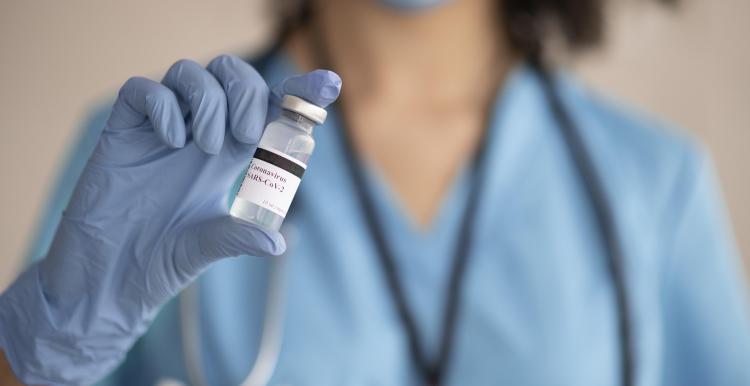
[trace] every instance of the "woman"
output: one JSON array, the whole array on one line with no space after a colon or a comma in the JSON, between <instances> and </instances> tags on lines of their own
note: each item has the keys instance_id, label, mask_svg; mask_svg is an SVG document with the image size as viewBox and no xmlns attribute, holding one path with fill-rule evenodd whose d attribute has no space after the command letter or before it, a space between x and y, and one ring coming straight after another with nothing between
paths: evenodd
<instances>
[{"instance_id":1,"label":"woman","mask_svg":"<svg viewBox=\"0 0 750 386\"><path fill-rule=\"evenodd\" d=\"M573 49L596 43L601 26L600 1L441 0L318 0L281 40L281 45L252 67L235 57L221 56L205 68L191 61L176 62L160 83L133 77L123 87L104 127L86 164L44 260L30 267L0 298L0 325L6 377L33 384L92 383L124 363L107 381L113 384L153 384L166 379L215 385L240 384L253 371L247 384L376 385L430 384L595 385L749 385L750 328L744 289L708 161L690 142L658 124L596 98L567 76L548 71L542 58L545 33L550 20ZM324 107L336 100L342 81L326 70L287 79L288 75L329 66L347 83L338 108L315 134L318 144L283 236L227 217L227 194L249 157L267 119L277 113L279 95L293 94ZM168 303L151 325L159 308L203 272L188 301ZM271 279L283 271L285 286ZM220 258L245 254L260 257Z\"/></svg>"}]
</instances>

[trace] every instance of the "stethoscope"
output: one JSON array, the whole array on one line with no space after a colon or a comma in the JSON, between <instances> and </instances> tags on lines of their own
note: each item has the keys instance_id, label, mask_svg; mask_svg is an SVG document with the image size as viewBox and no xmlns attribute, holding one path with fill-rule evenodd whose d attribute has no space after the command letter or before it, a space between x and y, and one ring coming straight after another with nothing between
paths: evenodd
<instances>
[{"instance_id":1,"label":"stethoscope","mask_svg":"<svg viewBox=\"0 0 750 386\"><path fill-rule=\"evenodd\" d=\"M346 128L346 118L339 109L342 146L348 159L349 172L360 200L361 207L376 248L385 283L394 301L394 306L406 334L413 363L425 385L442 385L450 363L460 311L462 284L471 255L470 250L475 215L478 207L478 197L483 179L479 176L487 141L483 141L473 161L474 180L457 241L444 309L442 337L436 361L428 361L422 350L421 338L398 278L398 269L384 236L383 229L363 177L362 168ZM624 255L616 229L615 219L601 180L575 122L564 105L553 77L541 60L531 59L527 63L540 81L549 109L553 115L592 206L607 258L607 270L613 285L617 314L621 376L621 386L634 386L635 364L631 311L625 278ZM272 260L260 346L252 368L241 384L243 386L259 386L267 384L279 359L283 333L284 307L284 267L288 258L282 256ZM199 386L207 385L202 369L200 342L200 327L198 323L198 296L196 286L190 286L180 297L181 336L184 349L184 357L190 383Z\"/></svg>"}]
</instances>

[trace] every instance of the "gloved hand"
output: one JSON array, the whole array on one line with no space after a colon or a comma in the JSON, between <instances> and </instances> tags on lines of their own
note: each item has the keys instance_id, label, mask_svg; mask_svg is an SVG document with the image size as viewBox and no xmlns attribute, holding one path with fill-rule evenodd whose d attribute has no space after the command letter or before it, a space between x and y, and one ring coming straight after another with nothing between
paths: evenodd
<instances>
[{"instance_id":1,"label":"gloved hand","mask_svg":"<svg viewBox=\"0 0 750 386\"><path fill-rule=\"evenodd\" d=\"M110 372L122 359L137 338L144 333L160 306L182 289L216 259L247 254L257 256L278 255L286 249L282 235L227 216L230 188L249 162L267 120L267 112L277 112L281 94L294 94L325 108L337 98L342 80L334 73L320 70L287 79L270 93L266 83L252 67L237 57L219 56L206 68L185 59L172 66L161 83L134 77L124 84L95 150L81 176L46 258L25 271L0 298L0 345L18 379L28 384L91 384Z\"/></svg>"}]
</instances>

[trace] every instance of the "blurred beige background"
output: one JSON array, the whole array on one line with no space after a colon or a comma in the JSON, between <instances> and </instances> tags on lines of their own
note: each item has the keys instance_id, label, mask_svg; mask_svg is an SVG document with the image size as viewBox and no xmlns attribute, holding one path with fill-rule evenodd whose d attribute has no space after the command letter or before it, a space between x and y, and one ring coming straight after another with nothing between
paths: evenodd
<instances>
[{"instance_id":1,"label":"blurred beige background","mask_svg":"<svg viewBox=\"0 0 750 386\"><path fill-rule=\"evenodd\" d=\"M59 165L90 107L114 95L119 85L132 75L147 75L158 79L173 61L185 57L205 62L220 52L247 54L265 43L272 25L263 0L230 0L98 1L0 1L0 177L3 181L0 197L0 289L5 288L19 268ZM591 84L617 98L657 114L688 129L709 145L718 167L740 249L750 254L750 179L746 170L750 164L750 48L745 41L750 34L750 0L685 1L675 12L638 0L620 0L613 3L608 46L571 64Z\"/></svg>"}]
</instances>

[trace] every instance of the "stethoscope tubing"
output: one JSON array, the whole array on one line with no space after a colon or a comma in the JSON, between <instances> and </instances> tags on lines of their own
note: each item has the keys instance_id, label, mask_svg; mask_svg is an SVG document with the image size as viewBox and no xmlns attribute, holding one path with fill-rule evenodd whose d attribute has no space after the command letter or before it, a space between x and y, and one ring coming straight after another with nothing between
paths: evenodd
<instances>
[{"instance_id":1,"label":"stethoscope tubing","mask_svg":"<svg viewBox=\"0 0 750 386\"><path fill-rule=\"evenodd\" d=\"M594 211L595 217L606 252L608 272L613 286L617 311L621 369L621 386L635 386L635 357L631 309L626 280L625 254L618 232L614 214L599 173L576 124L565 105L550 71L539 58L533 58L528 62L540 79L548 105L552 112L577 170Z\"/></svg>"},{"instance_id":2,"label":"stethoscope tubing","mask_svg":"<svg viewBox=\"0 0 750 386\"><path fill-rule=\"evenodd\" d=\"M267 385L277 364L280 354L283 332L286 278L287 255L283 255L271 258L266 302L264 312L264 317L259 348L255 359L250 370L239 386L262 386ZM183 291L179 298L181 330L181 338L183 345L183 360L185 364L189 383L195 386L209 386L203 370L199 312L200 296L197 281Z\"/></svg>"}]
</instances>

